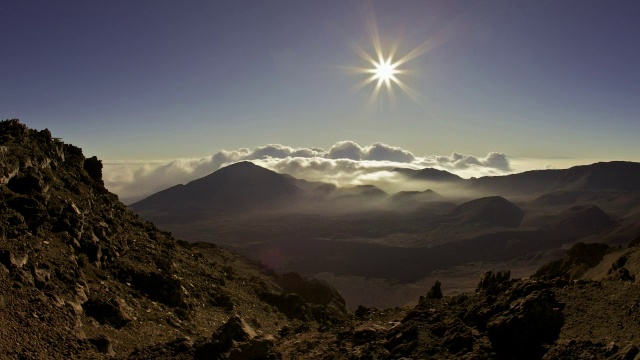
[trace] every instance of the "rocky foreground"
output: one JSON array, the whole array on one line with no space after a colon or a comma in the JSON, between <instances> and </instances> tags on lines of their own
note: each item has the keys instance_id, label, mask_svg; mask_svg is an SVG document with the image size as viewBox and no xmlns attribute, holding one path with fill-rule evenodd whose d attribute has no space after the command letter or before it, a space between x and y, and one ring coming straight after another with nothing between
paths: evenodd
<instances>
[{"instance_id":1,"label":"rocky foreground","mask_svg":"<svg viewBox=\"0 0 640 360\"><path fill-rule=\"evenodd\" d=\"M576 245L563 259L540 270L532 280L511 279L508 273L485 273L475 293L444 297L437 282L413 308L378 309L361 307L353 314L347 313L341 296L324 282L305 279L295 274L275 274L259 264L215 245L183 243L138 217L102 186L100 160L83 156L81 149L54 139L48 130L34 131L15 120L1 121L0 127L0 357L11 359L125 358L142 359L459 359L640 359L640 288L634 278L640 267L640 249L634 243L627 249L588 244Z\"/></svg>"}]
</instances>

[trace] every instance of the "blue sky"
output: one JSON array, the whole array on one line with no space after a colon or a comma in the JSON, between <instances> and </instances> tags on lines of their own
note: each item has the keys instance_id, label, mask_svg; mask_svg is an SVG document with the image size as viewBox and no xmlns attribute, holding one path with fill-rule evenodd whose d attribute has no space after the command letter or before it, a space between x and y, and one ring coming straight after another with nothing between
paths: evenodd
<instances>
[{"instance_id":1,"label":"blue sky","mask_svg":"<svg viewBox=\"0 0 640 360\"><path fill-rule=\"evenodd\" d=\"M636 1L542 1L520 2L490 1L200 1L3 1L0 5L0 118L19 118L31 128L48 128L67 142L81 146L87 154L110 160L145 159L170 159L211 155L219 150L274 144L328 148L341 139L367 145L381 141L421 155L461 153L483 155L495 150L515 158L543 158L560 157L638 161L640 98L640 3ZM404 65L415 73L401 78L422 96L417 103L396 89L397 100L394 107L383 96L374 108L367 106L371 86L354 93L353 88L364 76L345 72L343 67L365 65L352 48L355 43L369 52L373 51L364 14L372 8L384 49L397 42L400 55L437 36L448 41Z\"/></svg>"}]
</instances>

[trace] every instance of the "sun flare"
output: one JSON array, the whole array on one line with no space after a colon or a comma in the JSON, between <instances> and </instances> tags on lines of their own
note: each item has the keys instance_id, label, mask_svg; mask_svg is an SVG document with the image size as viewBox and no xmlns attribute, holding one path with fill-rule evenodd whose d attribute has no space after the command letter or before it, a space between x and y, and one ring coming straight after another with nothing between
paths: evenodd
<instances>
[{"instance_id":1,"label":"sun flare","mask_svg":"<svg viewBox=\"0 0 640 360\"><path fill-rule=\"evenodd\" d=\"M396 57L397 48L397 44L387 44L387 49L383 48L383 42L378 32L376 22L372 12L370 12L366 23L372 43L372 49L368 51L357 45L352 46L355 52L364 62L363 66L347 68L350 73L368 75L354 87L354 91L359 91L373 84L373 89L369 99L369 105L372 105L381 99L381 92L386 92L390 104L395 105L395 94L394 89L399 88L413 100L418 102L419 94L405 83L402 79L413 72L400 67L408 62L423 54L425 52L420 46L400 57Z\"/></svg>"},{"instance_id":2,"label":"sun flare","mask_svg":"<svg viewBox=\"0 0 640 360\"><path fill-rule=\"evenodd\" d=\"M410 76L420 74L419 70L405 68L406 64L424 55L430 51L446 43L466 30L464 26L454 22L429 37L419 45L402 54L398 54L399 43L391 41L385 41L380 35L372 6L363 8L366 28L371 42L366 51L361 45L352 44L354 52L363 60L363 65L344 67L349 73L365 75L367 76L354 86L354 93L372 85L373 89L369 97L369 106L383 99L381 92L386 92L390 105L395 106L395 89L398 88L416 103L421 103L425 99L406 83Z\"/></svg>"},{"instance_id":3,"label":"sun flare","mask_svg":"<svg viewBox=\"0 0 640 360\"><path fill-rule=\"evenodd\" d=\"M373 69L374 73L379 81L389 82L391 80L395 80L394 74L400 72L394 68L398 65L396 65L391 63L391 59L387 59L389 60L378 62L380 63L375 63L375 69Z\"/></svg>"}]
</instances>

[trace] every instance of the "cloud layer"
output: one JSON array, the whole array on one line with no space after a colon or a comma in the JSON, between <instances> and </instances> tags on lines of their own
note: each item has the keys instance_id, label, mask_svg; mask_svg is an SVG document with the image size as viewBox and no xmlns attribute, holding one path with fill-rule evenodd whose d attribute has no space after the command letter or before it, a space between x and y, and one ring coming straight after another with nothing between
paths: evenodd
<instances>
[{"instance_id":1,"label":"cloud layer","mask_svg":"<svg viewBox=\"0 0 640 360\"><path fill-rule=\"evenodd\" d=\"M196 159L178 159L164 162L128 161L104 161L104 181L108 189L117 194L125 201L136 200L172 186L185 183L207 175L220 168L239 161L247 160L275 171L311 181L322 181L342 185L375 184L384 188L386 184L397 183L399 179L393 169L399 167L418 169L431 167L449 171L465 177L503 174L512 171L506 154L492 152L483 157L454 153L448 156L417 156L404 149L380 143L362 146L352 141L339 141L328 150L317 148L296 148L278 144L265 145L252 149L222 150L210 156Z\"/></svg>"}]
</instances>

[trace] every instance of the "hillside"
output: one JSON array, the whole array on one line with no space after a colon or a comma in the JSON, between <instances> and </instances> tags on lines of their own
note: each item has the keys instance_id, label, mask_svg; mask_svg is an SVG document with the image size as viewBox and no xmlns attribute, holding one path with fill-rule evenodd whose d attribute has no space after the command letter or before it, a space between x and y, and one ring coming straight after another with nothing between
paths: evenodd
<instances>
[{"instance_id":1,"label":"hillside","mask_svg":"<svg viewBox=\"0 0 640 360\"><path fill-rule=\"evenodd\" d=\"M214 351L214 358L230 352L242 357L279 358L273 336L286 327L329 325L344 316L344 303L339 294L322 282L305 280L294 275L280 276L243 257L211 244L193 244L177 241L168 233L159 230L133 213L102 186L100 161L95 158L85 158L80 149L52 138L48 130L32 131L14 120L0 122L2 161L0 165L0 216L2 229L0 247L0 351L4 358L36 359L99 358L115 355L119 357L149 358L148 351L162 350L165 358L170 358L173 351L185 352L197 357L202 353ZM250 337L234 339L234 326L252 330ZM233 337L234 342L212 338L211 334ZM290 290L302 295L287 295Z\"/></svg>"}]
</instances>

